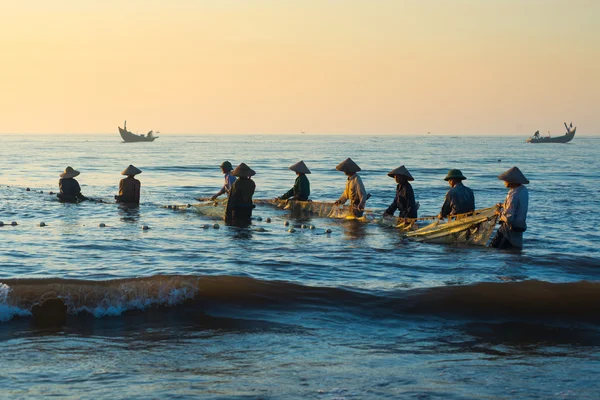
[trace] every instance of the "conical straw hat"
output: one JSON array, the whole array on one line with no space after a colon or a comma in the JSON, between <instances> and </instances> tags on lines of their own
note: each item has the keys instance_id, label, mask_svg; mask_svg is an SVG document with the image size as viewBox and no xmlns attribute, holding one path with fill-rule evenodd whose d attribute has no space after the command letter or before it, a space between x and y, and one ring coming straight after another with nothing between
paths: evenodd
<instances>
[{"instance_id":1,"label":"conical straw hat","mask_svg":"<svg viewBox=\"0 0 600 400\"><path fill-rule=\"evenodd\" d=\"M508 170L498 176L498 179L505 181L509 183L522 184L528 184L529 181L524 175L518 168L519 167L514 166Z\"/></svg>"},{"instance_id":2,"label":"conical straw hat","mask_svg":"<svg viewBox=\"0 0 600 400\"><path fill-rule=\"evenodd\" d=\"M413 181L414 179L408 170L403 165L391 171L387 174L388 176L393 177L397 175L405 176L406 177L408 181Z\"/></svg>"},{"instance_id":3,"label":"conical straw hat","mask_svg":"<svg viewBox=\"0 0 600 400\"><path fill-rule=\"evenodd\" d=\"M244 163L240 163L232 172L232 176L233 175L237 177L250 177L255 175L256 174L254 170L253 170Z\"/></svg>"},{"instance_id":4,"label":"conical straw hat","mask_svg":"<svg viewBox=\"0 0 600 400\"><path fill-rule=\"evenodd\" d=\"M63 178L73 178L79 175L81 173L78 171L73 169L72 167L68 166L63 173L60 174L60 177Z\"/></svg>"},{"instance_id":5,"label":"conical straw hat","mask_svg":"<svg viewBox=\"0 0 600 400\"><path fill-rule=\"evenodd\" d=\"M310 170L308 168L303 161L299 161L299 162L289 167L290 170L298 173L309 174L311 174Z\"/></svg>"},{"instance_id":6,"label":"conical straw hat","mask_svg":"<svg viewBox=\"0 0 600 400\"><path fill-rule=\"evenodd\" d=\"M132 175L136 175L142 173L142 171L132 165L129 165L126 169L121 172L122 175L128 175L126 176Z\"/></svg>"},{"instance_id":7,"label":"conical straw hat","mask_svg":"<svg viewBox=\"0 0 600 400\"><path fill-rule=\"evenodd\" d=\"M341 163L337 166L336 167L337 170L344 172L351 173L355 173L361 171L361 169L351 158L347 158L346 160Z\"/></svg>"}]
</instances>

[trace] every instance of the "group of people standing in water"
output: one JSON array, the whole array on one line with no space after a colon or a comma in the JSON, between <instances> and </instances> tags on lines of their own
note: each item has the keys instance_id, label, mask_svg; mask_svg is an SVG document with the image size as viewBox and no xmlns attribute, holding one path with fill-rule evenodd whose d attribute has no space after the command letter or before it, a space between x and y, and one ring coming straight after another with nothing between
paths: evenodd
<instances>
[{"instance_id":1,"label":"group of people standing in water","mask_svg":"<svg viewBox=\"0 0 600 400\"><path fill-rule=\"evenodd\" d=\"M143 172L131 164L120 173L127 176L119 182L119 193L115 196L115 200L120 203L139 204L141 184L139 180L135 179L135 176ZM89 199L81 193L81 189L79 183L75 179L81 173L69 166L60 174L59 185L59 192L57 195L60 201L65 202L75 203Z\"/></svg>"},{"instance_id":2,"label":"group of people standing in water","mask_svg":"<svg viewBox=\"0 0 600 400\"><path fill-rule=\"evenodd\" d=\"M500 226L490 246L504 249L523 247L523 233L526 229L526 217L528 209L528 192L524 185L530 183L517 167L513 167L498 176L509 190L505 202L498 205ZM243 162L234 168L228 160L219 165L224 176L224 185L210 200L215 200L220 196L226 194L228 198L224 217L226 221L235 224L248 224L254 207L253 198L256 186L251 177L257 173ZM466 178L459 169L451 169L444 179L452 186L446 194L445 199L438 217L442 219L455 215L468 213L475 210L475 199L473 191L462 183ZM410 183L414 178L404 165L390 171L387 175L395 179L397 185L395 198L383 214L392 217L397 210L399 218L416 219L419 206ZM358 217L362 216L366 203L370 196L366 191L362 179L357 173L362 169L350 157L335 167L347 176L346 188L339 199L334 202L335 205L344 205L349 201L353 213ZM310 191L310 184L306 175L312 173L302 160L288 168L298 175L292 188L276 199L281 200L309 201ZM128 176L121 180L119 186L119 194L115 196L117 202L139 204L141 183L134 177L142 172L131 164L120 174ZM88 199L81 192L80 186L74 178L80 173L68 166L62 174L59 182L60 192L57 196L61 201L76 202Z\"/></svg>"}]
</instances>

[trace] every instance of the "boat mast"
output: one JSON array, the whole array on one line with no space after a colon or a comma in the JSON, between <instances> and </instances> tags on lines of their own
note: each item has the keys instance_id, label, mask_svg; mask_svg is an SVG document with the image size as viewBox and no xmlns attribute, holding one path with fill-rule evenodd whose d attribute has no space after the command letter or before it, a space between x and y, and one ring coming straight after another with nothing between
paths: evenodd
<instances>
[{"instance_id":1,"label":"boat mast","mask_svg":"<svg viewBox=\"0 0 600 400\"><path fill-rule=\"evenodd\" d=\"M126 119L124 122L124 130L126 130Z\"/></svg>"}]
</instances>

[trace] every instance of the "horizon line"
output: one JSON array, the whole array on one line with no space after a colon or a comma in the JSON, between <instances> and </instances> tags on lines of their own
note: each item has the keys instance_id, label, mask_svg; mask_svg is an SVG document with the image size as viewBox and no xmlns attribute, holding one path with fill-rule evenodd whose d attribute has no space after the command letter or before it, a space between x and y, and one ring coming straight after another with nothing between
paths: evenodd
<instances>
[{"instance_id":1,"label":"horizon line","mask_svg":"<svg viewBox=\"0 0 600 400\"><path fill-rule=\"evenodd\" d=\"M290 136L450 136L473 137L488 137L499 136L522 137L529 137L533 134L513 133L481 133L475 134L453 133L436 133L430 132L408 133L355 133L333 132L323 133L325 132L312 133L308 132L288 133L203 133L166 133L160 132L159 135L190 136L242 136L246 135L253 136L273 136L277 135ZM0 132L0 135L15 136L40 135L60 135L64 136L69 135L97 135L108 136L110 135L119 137L118 133L104 132L82 132L76 133L54 132L30 132L26 133ZM599 133L595 133L577 132L579 136L595 137L600 135ZM550 135L555 137L564 135L566 133L563 132Z\"/></svg>"}]
</instances>

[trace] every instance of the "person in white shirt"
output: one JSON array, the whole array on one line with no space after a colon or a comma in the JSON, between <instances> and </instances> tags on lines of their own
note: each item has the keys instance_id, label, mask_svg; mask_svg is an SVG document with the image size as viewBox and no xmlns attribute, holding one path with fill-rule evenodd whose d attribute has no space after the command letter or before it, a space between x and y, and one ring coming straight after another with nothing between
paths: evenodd
<instances>
[{"instance_id":1,"label":"person in white shirt","mask_svg":"<svg viewBox=\"0 0 600 400\"><path fill-rule=\"evenodd\" d=\"M528 190L524 185L530 182L516 166L514 166L497 177L498 179L503 180L509 191L503 205L499 204L502 208L499 219L500 226L497 231L496 235L490 243L490 247L502 249L522 249L523 245L523 232L527 230L526 219L528 208Z\"/></svg>"},{"instance_id":2,"label":"person in white shirt","mask_svg":"<svg viewBox=\"0 0 600 400\"><path fill-rule=\"evenodd\" d=\"M211 200L214 200L221 195L225 193L229 196L230 191L232 186L236 179L237 178L230 173L233 169L232 164L228 161L224 161L220 166L221 170L224 175L225 180L224 185L216 194L211 197Z\"/></svg>"},{"instance_id":3,"label":"person in white shirt","mask_svg":"<svg viewBox=\"0 0 600 400\"><path fill-rule=\"evenodd\" d=\"M337 205L342 205L346 203L346 201L350 200L350 204L356 217L361 217L364 211L365 205L367 200L370 196L366 192L361 177L356 173L362 170L352 159L348 158L337 166L336 169L345 173L348 177L345 189L342 195L334 204Z\"/></svg>"}]
</instances>

